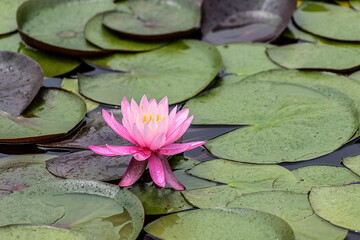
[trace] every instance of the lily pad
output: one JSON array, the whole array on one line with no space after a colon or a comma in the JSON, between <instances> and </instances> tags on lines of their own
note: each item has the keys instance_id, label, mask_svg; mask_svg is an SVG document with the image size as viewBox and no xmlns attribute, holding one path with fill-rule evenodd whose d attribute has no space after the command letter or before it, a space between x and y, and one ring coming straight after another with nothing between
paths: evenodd
<instances>
[{"instance_id":1,"label":"lily pad","mask_svg":"<svg viewBox=\"0 0 360 240\"><path fill-rule=\"evenodd\" d=\"M356 182L360 182L360 177L355 174L347 169L342 167L326 166L308 166L304 167L298 168L292 171L298 179L296 182L282 179L277 179L274 183L274 189L280 189L297 192L306 193L310 192L311 188L314 187L337 185L347 184Z\"/></svg>"},{"instance_id":2,"label":"lily pad","mask_svg":"<svg viewBox=\"0 0 360 240\"><path fill-rule=\"evenodd\" d=\"M70 240L88 240L82 234L64 229L61 229L47 226L18 225L14 226L0 227L0 238L8 240L46 240L50 239L57 240L63 239Z\"/></svg>"},{"instance_id":3,"label":"lily pad","mask_svg":"<svg viewBox=\"0 0 360 240\"><path fill-rule=\"evenodd\" d=\"M61 180L36 185L1 199L0 204L2 211L0 218L0 226L12 224L25 224L48 225L66 229L83 234L87 239L92 240L135 239L141 230L144 219L143 209L139 200L125 189L121 189L116 186L93 181L75 180Z\"/></svg>"},{"instance_id":4,"label":"lily pad","mask_svg":"<svg viewBox=\"0 0 360 240\"><path fill-rule=\"evenodd\" d=\"M237 161L257 163L267 163L288 162L306 160L321 156L331 152L343 145L352 137L358 127L359 115L357 107L353 100L346 95L337 90L324 86L306 85L308 86L294 84L256 81L242 81L235 84L222 86L208 91L186 103L184 107L190 109L190 113L196 115L193 124L249 124L250 126L243 127L208 141L205 146L216 156Z\"/></svg>"},{"instance_id":5,"label":"lily pad","mask_svg":"<svg viewBox=\"0 0 360 240\"><path fill-rule=\"evenodd\" d=\"M2 0L0 3L0 35L10 33L16 31L17 27L16 20L16 11L18 7L25 0Z\"/></svg>"},{"instance_id":6,"label":"lily pad","mask_svg":"<svg viewBox=\"0 0 360 240\"><path fill-rule=\"evenodd\" d=\"M64 74L69 72L73 70L78 67L82 62L77 58L60 55L51 54L51 53L35 49L22 42L19 34L17 33L12 35L0 38L0 50L7 50L20 53L26 55L34 60L39 63L44 72L44 76L48 77L52 77Z\"/></svg>"},{"instance_id":7,"label":"lily pad","mask_svg":"<svg viewBox=\"0 0 360 240\"><path fill-rule=\"evenodd\" d=\"M360 2L357 0L349 0L350 5L354 8L359 11L360 9Z\"/></svg>"},{"instance_id":8,"label":"lily pad","mask_svg":"<svg viewBox=\"0 0 360 240\"><path fill-rule=\"evenodd\" d=\"M186 158L182 156L178 155L174 155L176 156L173 156L169 159L169 163L171 167L172 170L186 170L190 169L196 165L200 163L200 162L194 159L190 158Z\"/></svg>"},{"instance_id":9,"label":"lily pad","mask_svg":"<svg viewBox=\"0 0 360 240\"><path fill-rule=\"evenodd\" d=\"M351 185L341 186L319 187L313 188L310 194L309 198L311 205L313 209L317 215L335 225L352 230L356 231L360 231L360 210L358 207L360 203L360 184L353 184Z\"/></svg>"},{"instance_id":10,"label":"lily pad","mask_svg":"<svg viewBox=\"0 0 360 240\"><path fill-rule=\"evenodd\" d=\"M334 70L346 70L358 67L360 65L359 60L360 48L340 45L317 44L307 43L301 44L293 44L280 47L267 49L268 56L276 63L283 67L293 69L311 69Z\"/></svg>"},{"instance_id":11,"label":"lily pad","mask_svg":"<svg viewBox=\"0 0 360 240\"><path fill-rule=\"evenodd\" d=\"M124 36L134 38L156 40L183 36L193 31L200 24L200 8L195 4L189 1L179 0L149 0L145 1L139 0L128 0L129 8L133 11L130 13L117 11L106 13L103 19L103 24L107 27L118 32Z\"/></svg>"},{"instance_id":12,"label":"lily pad","mask_svg":"<svg viewBox=\"0 0 360 240\"><path fill-rule=\"evenodd\" d=\"M283 37L292 39L301 40L314 43L318 42L318 41L320 37L313 35L302 30L295 26L294 22L292 21L291 20L286 29L282 34Z\"/></svg>"},{"instance_id":13,"label":"lily pad","mask_svg":"<svg viewBox=\"0 0 360 240\"><path fill-rule=\"evenodd\" d=\"M164 96L168 96L169 104L179 103L188 99L196 95L210 84L220 70L222 63L220 54L214 46L195 40L179 40L160 49L145 53L131 54L114 54L103 57L88 58L87 61L93 64L117 70L124 71L124 73L105 74L93 75L79 75L79 81L80 93L90 99L103 103L115 105L120 105L123 97L132 98L136 101L139 101L145 93L149 99L154 98L161 100Z\"/></svg>"},{"instance_id":14,"label":"lily pad","mask_svg":"<svg viewBox=\"0 0 360 240\"><path fill-rule=\"evenodd\" d=\"M86 39L93 44L103 49L110 50L124 51L131 52L138 52L152 50L161 47L167 43L166 41L158 42L144 41L123 37L115 32L110 30L103 26L102 22L103 16L107 13L101 13L96 15L92 18L89 21L86 25L84 31Z\"/></svg>"},{"instance_id":15,"label":"lily pad","mask_svg":"<svg viewBox=\"0 0 360 240\"><path fill-rule=\"evenodd\" d=\"M95 154L94 152L90 151L82 151L63 155L46 161L46 166L49 171L53 174L60 177L67 178L77 178L91 180L107 181L116 180L120 179L123 175L131 159L131 156L120 156L112 157Z\"/></svg>"},{"instance_id":16,"label":"lily pad","mask_svg":"<svg viewBox=\"0 0 360 240\"><path fill-rule=\"evenodd\" d=\"M43 77L43 72L39 64L30 58L23 55L8 51L0 51L0 111L9 113L17 117L27 108L34 98L42 85Z\"/></svg>"},{"instance_id":17,"label":"lily pad","mask_svg":"<svg viewBox=\"0 0 360 240\"><path fill-rule=\"evenodd\" d=\"M311 1L306 1L296 10L293 17L296 24L301 28L316 35L332 39L343 41L360 41L360 16L358 12L353 10L349 8L338 6L333 4Z\"/></svg>"},{"instance_id":18,"label":"lily pad","mask_svg":"<svg viewBox=\"0 0 360 240\"><path fill-rule=\"evenodd\" d=\"M6 142L10 143L19 142L31 142L52 139L66 134L78 124L83 118L86 112L86 108L85 104L81 98L74 94L60 89L51 89L42 88L30 105L22 115L18 117L12 115L6 112L0 112L0 128L2 129L0 133L0 142Z\"/></svg>"},{"instance_id":19,"label":"lily pad","mask_svg":"<svg viewBox=\"0 0 360 240\"><path fill-rule=\"evenodd\" d=\"M49 173L46 169L45 161L52 158L57 157L54 155L40 154L38 155L15 155L7 157L0 158L0 189L4 191L4 195L7 195L25 188L39 183L44 183L56 179L56 177Z\"/></svg>"},{"instance_id":20,"label":"lily pad","mask_svg":"<svg viewBox=\"0 0 360 240\"><path fill-rule=\"evenodd\" d=\"M114 132L108 125L104 120L102 114L102 110L98 109L87 114L86 124L82 126L73 134L63 139L57 141L46 143L41 143L37 145L45 147L75 148L86 149L91 145L103 145L106 143L110 145L129 145L130 143L126 140ZM108 112L112 113L117 121L121 122L122 116L120 109L108 109Z\"/></svg>"},{"instance_id":21,"label":"lily pad","mask_svg":"<svg viewBox=\"0 0 360 240\"><path fill-rule=\"evenodd\" d=\"M224 65L224 73L235 73L240 77L244 77L263 71L272 69L276 69L281 68L271 61L266 55L266 47L271 48L273 45L258 43L239 43L235 44L231 44L216 46L221 53Z\"/></svg>"},{"instance_id":22,"label":"lily pad","mask_svg":"<svg viewBox=\"0 0 360 240\"><path fill-rule=\"evenodd\" d=\"M360 176L360 155L356 155L358 156L355 156L343 159L342 163L348 168L355 173Z\"/></svg>"},{"instance_id":23,"label":"lily pad","mask_svg":"<svg viewBox=\"0 0 360 240\"><path fill-rule=\"evenodd\" d=\"M216 44L221 44L235 42L271 41L277 38L286 27L289 22L296 7L297 1L291 0L224 0L220 1L214 0L204 0L202 4L202 21L201 28L203 36L203 40Z\"/></svg>"},{"instance_id":24,"label":"lily pad","mask_svg":"<svg viewBox=\"0 0 360 240\"><path fill-rule=\"evenodd\" d=\"M172 214L161 218L147 225L144 230L157 238L166 239L252 239L295 239L293 231L289 225L282 219L270 214L250 209L243 209L220 208L216 209L202 209Z\"/></svg>"},{"instance_id":25,"label":"lily pad","mask_svg":"<svg viewBox=\"0 0 360 240\"><path fill-rule=\"evenodd\" d=\"M97 13L114 9L116 7L111 0L100 0L96 1L88 0L30 0L21 5L18 9L17 14L17 20L19 32L23 40L30 45L43 50L72 55L77 55L81 56L99 54L106 52L88 43L85 39L83 30L87 20ZM58 23L61 18L61 24Z\"/></svg>"}]
</instances>

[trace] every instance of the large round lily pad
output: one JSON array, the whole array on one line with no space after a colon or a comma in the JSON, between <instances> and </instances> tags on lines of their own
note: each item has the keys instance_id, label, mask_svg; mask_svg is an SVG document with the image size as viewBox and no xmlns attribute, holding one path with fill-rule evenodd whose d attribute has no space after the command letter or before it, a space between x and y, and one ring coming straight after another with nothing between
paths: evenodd
<instances>
[{"instance_id":1,"label":"large round lily pad","mask_svg":"<svg viewBox=\"0 0 360 240\"><path fill-rule=\"evenodd\" d=\"M145 1L141 0L128 0L129 8L133 11L130 13L117 11L106 13L103 19L103 24L107 27L125 36L135 38L156 40L157 39L165 39L171 37L177 37L185 35L194 30L200 24L200 8L192 2L185 0L149 0Z\"/></svg>"},{"instance_id":2,"label":"large round lily pad","mask_svg":"<svg viewBox=\"0 0 360 240\"><path fill-rule=\"evenodd\" d=\"M15 31L16 31L17 27L16 20L16 13L17 7L25 0L3 0L1 1L0 2L0 35L9 33Z\"/></svg>"},{"instance_id":3,"label":"large round lily pad","mask_svg":"<svg viewBox=\"0 0 360 240\"><path fill-rule=\"evenodd\" d=\"M216 209L202 209L172 214L161 218L149 224L145 227L145 231L156 237L163 239L236 239L246 240L244 239L287 239L285 240L295 239L293 231L289 225L282 219L270 214L250 209L224 208Z\"/></svg>"},{"instance_id":4,"label":"large round lily pad","mask_svg":"<svg viewBox=\"0 0 360 240\"><path fill-rule=\"evenodd\" d=\"M89 20L85 27L84 33L87 40L93 44L103 49L112 50L124 51L129 52L135 52L146 51L158 48L166 44L168 42L164 41L158 42L144 41L133 39L127 38L120 35L115 32L110 30L104 26L103 27L102 20L105 13L100 13L95 16Z\"/></svg>"},{"instance_id":5,"label":"large round lily pad","mask_svg":"<svg viewBox=\"0 0 360 240\"><path fill-rule=\"evenodd\" d=\"M98 53L103 53L104 51L88 43L85 39L83 30L86 23L94 14L104 11L115 9L115 6L111 0L99 0L95 1L89 0L30 0L21 5L17 12L17 21L20 34L24 41L30 45L40 49L61 53L73 55L92 55Z\"/></svg>"},{"instance_id":6,"label":"large round lily pad","mask_svg":"<svg viewBox=\"0 0 360 240\"><path fill-rule=\"evenodd\" d=\"M354 68L359 66L360 64L359 60L360 48L338 45L304 43L302 44L293 44L280 47L267 49L268 56L276 63L283 67L293 69L311 69L334 70L345 70Z\"/></svg>"},{"instance_id":7,"label":"large round lily pad","mask_svg":"<svg viewBox=\"0 0 360 240\"><path fill-rule=\"evenodd\" d=\"M43 72L39 64L30 58L23 55L8 51L0 51L0 111L6 112L18 117L30 104L38 92L42 84L43 78Z\"/></svg>"},{"instance_id":8,"label":"large round lily pad","mask_svg":"<svg viewBox=\"0 0 360 240\"><path fill-rule=\"evenodd\" d=\"M214 44L221 44L235 42L239 42L270 41L276 39L287 26L296 7L297 1L291 0L224 0L220 1L216 0L204 0L202 4L202 20L201 29L203 36L203 40L208 41Z\"/></svg>"},{"instance_id":9,"label":"large round lily pad","mask_svg":"<svg viewBox=\"0 0 360 240\"><path fill-rule=\"evenodd\" d=\"M313 1L306 1L294 12L294 20L299 27L307 31L320 36L332 39L346 41L360 41L360 16L358 12L353 10L349 8L338 6L333 4L317 2Z\"/></svg>"},{"instance_id":10,"label":"large round lily pad","mask_svg":"<svg viewBox=\"0 0 360 240\"><path fill-rule=\"evenodd\" d=\"M310 194L309 199L312 207L316 214L333 224L338 226L356 231L360 231L360 210L358 206L360 205L360 184L353 184L351 185L341 186L319 187L313 188Z\"/></svg>"},{"instance_id":11,"label":"large round lily pad","mask_svg":"<svg viewBox=\"0 0 360 240\"><path fill-rule=\"evenodd\" d=\"M343 159L342 163L348 168L355 173L360 176L360 155L356 155L358 156L355 156Z\"/></svg>"},{"instance_id":12,"label":"large round lily pad","mask_svg":"<svg viewBox=\"0 0 360 240\"><path fill-rule=\"evenodd\" d=\"M12 224L26 224L47 225L67 229L83 234L87 239L93 240L135 239L141 230L144 219L144 214L142 206L139 200L132 194L125 189L121 189L117 186L106 184L100 182L79 180L60 180L37 185L5 197L0 200L0 204L2 211L0 218L0 226Z\"/></svg>"},{"instance_id":13,"label":"large round lily pad","mask_svg":"<svg viewBox=\"0 0 360 240\"><path fill-rule=\"evenodd\" d=\"M115 105L120 105L123 97L132 98L139 102L144 94L150 99L155 98L160 101L164 96L168 96L169 104L179 103L193 97L210 84L220 70L222 65L221 56L217 49L213 46L196 40L179 40L160 49L145 53L131 54L114 54L104 57L87 58L87 61L93 64L117 70L124 71L125 73L104 74L94 75L79 75L79 81L80 93L89 98L99 102Z\"/></svg>"},{"instance_id":14,"label":"large round lily pad","mask_svg":"<svg viewBox=\"0 0 360 240\"><path fill-rule=\"evenodd\" d=\"M188 101L184 107L190 109L190 113L195 115L194 124L247 124L251 126L243 127L208 141L205 146L216 156L237 161L263 163L288 162L306 160L321 156L337 149L351 138L359 126L359 115L357 107L352 99L339 91L325 86L306 85L306 86L294 84L256 81L242 81L236 84L226 85L210 90L195 98Z\"/></svg>"},{"instance_id":15,"label":"large round lily pad","mask_svg":"<svg viewBox=\"0 0 360 240\"><path fill-rule=\"evenodd\" d=\"M31 104L22 115L18 117L6 112L0 112L0 128L2 129L0 133L0 142L32 142L42 140L46 140L58 137L64 135L76 126L83 118L86 112L86 108L85 104L81 98L74 94L60 89L48 89L42 88Z\"/></svg>"},{"instance_id":16,"label":"large round lily pad","mask_svg":"<svg viewBox=\"0 0 360 240\"><path fill-rule=\"evenodd\" d=\"M0 158L0 189L4 191L8 194L15 192L27 187L40 183L44 183L56 179L56 177L47 171L46 168L45 161L52 158L57 157L53 155L41 154L39 155L15 155L7 157Z\"/></svg>"},{"instance_id":17,"label":"large round lily pad","mask_svg":"<svg viewBox=\"0 0 360 240\"><path fill-rule=\"evenodd\" d=\"M125 172L125 171L128 166L132 156L117 156L111 157L107 156L99 155L91 151L82 151L63 155L46 161L46 166L49 171L53 174L60 177L67 178L78 178L83 179L104 181L117 180L121 178Z\"/></svg>"}]
</instances>

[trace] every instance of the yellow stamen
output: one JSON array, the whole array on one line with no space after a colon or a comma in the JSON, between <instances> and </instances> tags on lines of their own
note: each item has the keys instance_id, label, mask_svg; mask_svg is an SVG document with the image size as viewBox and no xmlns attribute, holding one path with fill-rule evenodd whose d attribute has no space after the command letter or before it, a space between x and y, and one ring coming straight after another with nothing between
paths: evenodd
<instances>
[{"instance_id":1,"label":"yellow stamen","mask_svg":"<svg viewBox=\"0 0 360 240\"><path fill-rule=\"evenodd\" d=\"M150 123L152 118L151 113L149 114L149 118L148 125Z\"/></svg>"},{"instance_id":2,"label":"yellow stamen","mask_svg":"<svg viewBox=\"0 0 360 240\"><path fill-rule=\"evenodd\" d=\"M143 123L147 122L146 121L146 115L144 113L143 118Z\"/></svg>"}]
</instances>

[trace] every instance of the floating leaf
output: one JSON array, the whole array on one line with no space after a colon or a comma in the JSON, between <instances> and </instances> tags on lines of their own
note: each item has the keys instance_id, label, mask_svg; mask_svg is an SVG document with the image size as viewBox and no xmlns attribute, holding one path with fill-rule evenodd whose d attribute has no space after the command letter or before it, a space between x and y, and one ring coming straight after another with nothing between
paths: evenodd
<instances>
[{"instance_id":1,"label":"floating leaf","mask_svg":"<svg viewBox=\"0 0 360 240\"><path fill-rule=\"evenodd\" d=\"M349 8L339 6L332 4L310 1L306 1L296 10L293 17L296 24L301 28L316 35L332 39L343 41L360 41L360 16L358 12L353 10Z\"/></svg>"},{"instance_id":2,"label":"floating leaf","mask_svg":"<svg viewBox=\"0 0 360 240\"><path fill-rule=\"evenodd\" d=\"M126 72L123 73L92 75L79 75L79 81L80 93L90 99L107 104L120 105L123 97L132 98L136 101L139 101L145 93L149 99L154 98L161 100L164 96L168 96L170 104L178 103L186 100L196 95L210 84L220 70L222 63L220 54L214 46L195 40L179 40L160 49L145 53L131 54L114 54L103 57L89 58L86 60L93 64Z\"/></svg>"},{"instance_id":3,"label":"floating leaf","mask_svg":"<svg viewBox=\"0 0 360 240\"><path fill-rule=\"evenodd\" d=\"M301 40L309 42L313 42L315 43L319 41L320 37L313 35L304 31L303 31L297 27L295 25L292 20L290 22L287 27L287 28L282 34L284 37L292 39Z\"/></svg>"},{"instance_id":4,"label":"floating leaf","mask_svg":"<svg viewBox=\"0 0 360 240\"><path fill-rule=\"evenodd\" d=\"M360 9L360 2L357 0L349 0L350 5L354 8L359 11Z\"/></svg>"},{"instance_id":5,"label":"floating leaf","mask_svg":"<svg viewBox=\"0 0 360 240\"><path fill-rule=\"evenodd\" d=\"M297 1L291 0L224 0L220 1L214 0L204 0L202 4L202 20L201 29L203 36L203 40L208 41L214 44L221 44L235 42L237 42L271 41L277 38L286 27L289 22L296 7Z\"/></svg>"},{"instance_id":6,"label":"floating leaf","mask_svg":"<svg viewBox=\"0 0 360 240\"><path fill-rule=\"evenodd\" d=\"M110 240L123 238L126 239L135 239L141 230L144 218L143 209L140 202L134 195L123 189L120 189L116 186L93 181L75 180L62 180L37 185L13 194L1 199L0 204L2 211L0 218L0 226L12 224L39 224L68 229L83 234L88 240ZM131 231L122 231L130 227Z\"/></svg>"},{"instance_id":7,"label":"floating leaf","mask_svg":"<svg viewBox=\"0 0 360 240\"><path fill-rule=\"evenodd\" d=\"M150 40L166 39L172 37L178 37L186 35L194 30L200 24L200 11L199 7L190 1L178 0L149 0L145 1L139 0L128 0L128 5L132 12L130 13L117 11L106 13L103 19L103 24L107 27L122 34L123 36L142 39L152 39Z\"/></svg>"},{"instance_id":8,"label":"floating leaf","mask_svg":"<svg viewBox=\"0 0 360 240\"><path fill-rule=\"evenodd\" d=\"M343 159L342 163L348 168L355 173L360 176L360 158L359 160L360 155L357 155L355 156Z\"/></svg>"},{"instance_id":9,"label":"floating leaf","mask_svg":"<svg viewBox=\"0 0 360 240\"><path fill-rule=\"evenodd\" d=\"M38 92L42 84L43 78L43 72L39 64L30 58L23 55L8 51L0 51L0 111L9 113L17 117L28 107Z\"/></svg>"},{"instance_id":10,"label":"floating leaf","mask_svg":"<svg viewBox=\"0 0 360 240\"><path fill-rule=\"evenodd\" d=\"M87 40L93 44L103 49L112 50L124 51L131 52L135 52L146 51L158 48L166 44L166 41L158 42L153 42L137 40L124 37L121 36L115 32L110 30L104 26L103 26L102 22L103 16L107 13L100 13L91 18L85 27L84 33Z\"/></svg>"},{"instance_id":11,"label":"floating leaf","mask_svg":"<svg viewBox=\"0 0 360 240\"><path fill-rule=\"evenodd\" d=\"M250 209L243 209L220 208L216 209L202 209L172 214L161 218L147 225L144 230L157 238L166 239L252 239L295 239L293 231L289 225L282 219L270 214Z\"/></svg>"},{"instance_id":12,"label":"floating leaf","mask_svg":"<svg viewBox=\"0 0 360 240\"><path fill-rule=\"evenodd\" d=\"M17 27L16 20L16 11L18 7L25 0L2 0L0 3L0 35L5 34L16 31Z\"/></svg>"},{"instance_id":13,"label":"floating leaf","mask_svg":"<svg viewBox=\"0 0 360 240\"><path fill-rule=\"evenodd\" d=\"M65 54L85 56L106 52L86 42L84 35L83 29L88 19L97 13L108 10L116 9L111 0L100 0L96 1L88 0L65 0L61 1L55 0L30 0L21 5L17 12L17 21L20 34L24 41L30 45L43 50ZM61 18L61 24L58 23Z\"/></svg>"},{"instance_id":14,"label":"floating leaf","mask_svg":"<svg viewBox=\"0 0 360 240\"><path fill-rule=\"evenodd\" d=\"M360 184L353 184L351 185L341 186L319 187L313 188L310 193L309 199L313 209L317 215L335 225L352 230L359 231L360 229L360 220L359 216L360 214L358 206L360 205Z\"/></svg>"},{"instance_id":15,"label":"floating leaf","mask_svg":"<svg viewBox=\"0 0 360 240\"><path fill-rule=\"evenodd\" d=\"M249 126L243 127L208 141L205 146L216 156L237 161L263 163L288 162L306 160L321 156L333 151L341 146L351 138L358 127L359 115L357 108L353 100L339 91L328 87L311 85L303 86L295 84L253 81L241 81L241 82L212 89L187 102L184 107L190 109L190 113L195 115L194 124L252 124Z\"/></svg>"},{"instance_id":16,"label":"floating leaf","mask_svg":"<svg viewBox=\"0 0 360 240\"><path fill-rule=\"evenodd\" d=\"M53 142L37 144L44 147L76 148L87 149L91 145L103 145L106 143L110 145L126 145L130 144L128 141L121 137L112 130L104 120L102 114L102 110L97 110L87 113L86 124L81 127L76 133L72 134L66 138ZM108 112L112 113L117 121L121 122L122 117L121 110L117 109L108 109Z\"/></svg>"},{"instance_id":17,"label":"floating leaf","mask_svg":"<svg viewBox=\"0 0 360 240\"><path fill-rule=\"evenodd\" d=\"M194 159L188 158L182 157L184 156L174 155L176 156L172 156L169 160L169 163L171 167L171 169L176 170L186 170L190 169L196 165L200 163L200 162Z\"/></svg>"},{"instance_id":18,"label":"floating leaf","mask_svg":"<svg viewBox=\"0 0 360 240\"><path fill-rule=\"evenodd\" d=\"M60 177L67 178L77 178L91 180L107 181L116 180L120 179L123 175L131 159L131 156L122 156L110 157L96 154L91 151L82 151L63 155L46 161L46 166L49 171L53 174Z\"/></svg>"},{"instance_id":19,"label":"floating leaf","mask_svg":"<svg viewBox=\"0 0 360 240\"><path fill-rule=\"evenodd\" d=\"M0 128L2 129L0 133L0 142L31 142L52 139L66 134L78 124L83 118L86 112L86 108L85 104L81 98L74 94L60 89L41 89L31 104L19 118L5 112L0 112Z\"/></svg>"}]
</instances>

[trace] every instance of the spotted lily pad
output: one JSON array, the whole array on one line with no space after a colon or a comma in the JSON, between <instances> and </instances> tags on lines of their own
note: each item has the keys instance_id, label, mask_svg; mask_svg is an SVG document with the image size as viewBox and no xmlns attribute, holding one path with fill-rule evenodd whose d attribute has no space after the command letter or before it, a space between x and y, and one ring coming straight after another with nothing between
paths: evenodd
<instances>
[{"instance_id":1,"label":"spotted lily pad","mask_svg":"<svg viewBox=\"0 0 360 240\"><path fill-rule=\"evenodd\" d=\"M8 113L18 117L30 104L38 92L42 84L43 78L43 72L39 64L30 58L23 55L8 51L0 51L0 112Z\"/></svg>"},{"instance_id":2,"label":"spotted lily pad","mask_svg":"<svg viewBox=\"0 0 360 240\"><path fill-rule=\"evenodd\" d=\"M224 208L216 209L201 209L173 214L163 217L147 225L144 230L157 238L166 239L253 239L287 239L285 240L295 239L293 231L289 225L285 221L280 218L270 214L250 209Z\"/></svg>"},{"instance_id":3,"label":"spotted lily pad","mask_svg":"<svg viewBox=\"0 0 360 240\"><path fill-rule=\"evenodd\" d=\"M142 39L152 39L150 40L165 39L171 37L177 37L185 35L194 30L200 24L200 8L192 2L184 0L149 0L145 1L139 0L128 0L129 8L133 11L130 13L117 11L106 13L103 19L103 24L107 27L122 34L123 36Z\"/></svg>"},{"instance_id":4,"label":"spotted lily pad","mask_svg":"<svg viewBox=\"0 0 360 240\"><path fill-rule=\"evenodd\" d=\"M88 43L85 39L83 30L87 20L97 13L108 10L112 10L116 7L111 0L100 0L96 1L88 0L30 0L21 5L17 12L17 21L20 34L23 40L30 45L43 50L72 55L92 55L98 53L104 53L104 51ZM61 24L58 23L61 18Z\"/></svg>"},{"instance_id":5,"label":"spotted lily pad","mask_svg":"<svg viewBox=\"0 0 360 240\"><path fill-rule=\"evenodd\" d=\"M18 7L25 0L2 0L0 3L0 35L5 34L16 31L17 27L16 20L16 11Z\"/></svg>"},{"instance_id":6,"label":"spotted lily pad","mask_svg":"<svg viewBox=\"0 0 360 240\"><path fill-rule=\"evenodd\" d=\"M120 179L123 175L131 159L131 156L120 156L112 157L95 154L94 152L90 151L82 151L63 155L46 161L46 166L49 171L53 174L60 177L67 178L77 178L91 180L107 181L116 180Z\"/></svg>"},{"instance_id":7,"label":"spotted lily pad","mask_svg":"<svg viewBox=\"0 0 360 240\"><path fill-rule=\"evenodd\" d=\"M343 159L342 163L348 168L355 173L360 176L360 155L356 155L358 156L355 156Z\"/></svg>"},{"instance_id":8,"label":"spotted lily pad","mask_svg":"<svg viewBox=\"0 0 360 240\"><path fill-rule=\"evenodd\" d=\"M359 207L360 201L360 184L353 184L351 185L341 186L319 187L313 188L310 194L309 198L311 205L313 209L317 215L335 225L352 230L359 231L360 229L360 217L359 219L360 211Z\"/></svg>"},{"instance_id":9,"label":"spotted lily pad","mask_svg":"<svg viewBox=\"0 0 360 240\"><path fill-rule=\"evenodd\" d=\"M301 28L316 35L332 39L346 41L360 41L360 16L358 12L348 8L339 6L333 4L311 1L306 1L295 11L294 16L294 20L297 25Z\"/></svg>"},{"instance_id":10,"label":"spotted lily pad","mask_svg":"<svg viewBox=\"0 0 360 240\"><path fill-rule=\"evenodd\" d=\"M194 124L249 124L249 126L243 127L208 141L205 146L216 156L237 161L259 163L291 162L311 159L331 152L340 147L350 139L358 128L359 115L357 107L353 100L339 91L325 86L303 85L258 81L243 81L234 84L222 86L208 91L186 103L184 107L190 109L190 113L195 115Z\"/></svg>"},{"instance_id":11,"label":"spotted lily pad","mask_svg":"<svg viewBox=\"0 0 360 240\"><path fill-rule=\"evenodd\" d=\"M45 161L52 158L57 157L53 155L49 155L44 154L40 155L15 155L7 157L0 158L0 189L4 191L4 195L10 194L30 186L40 183L44 183L56 179L56 177L47 171L45 165Z\"/></svg>"},{"instance_id":12,"label":"spotted lily pad","mask_svg":"<svg viewBox=\"0 0 360 240\"><path fill-rule=\"evenodd\" d=\"M61 180L37 185L5 197L0 200L0 204L2 211L0 218L0 226L12 224L24 224L47 225L67 229L80 233L90 240L135 239L141 230L144 218L144 213L140 201L132 194L125 189L121 189L116 186L93 181L75 180Z\"/></svg>"},{"instance_id":13,"label":"spotted lily pad","mask_svg":"<svg viewBox=\"0 0 360 240\"><path fill-rule=\"evenodd\" d=\"M124 71L124 73L119 73L92 75L79 75L79 81L80 93L90 99L103 103L115 105L120 105L124 96L129 99L133 98L138 102L145 93L148 98L155 98L160 101L164 96L168 96L170 104L181 102L193 97L210 84L220 70L222 63L220 54L214 46L195 40L179 40L160 49L145 53L131 54L114 54L103 57L88 58L87 61L93 64L117 70Z\"/></svg>"},{"instance_id":14,"label":"spotted lily pad","mask_svg":"<svg viewBox=\"0 0 360 240\"><path fill-rule=\"evenodd\" d=\"M102 145L106 144L113 145L129 145L130 143L126 140L114 132L108 125L104 120L102 114L102 110L97 110L87 113L86 124L80 127L80 129L66 138L57 141L46 143L37 144L44 147L76 148L87 149L91 145ZM108 109L108 112L113 113L116 120L121 122L122 116L120 109Z\"/></svg>"},{"instance_id":15,"label":"spotted lily pad","mask_svg":"<svg viewBox=\"0 0 360 240\"><path fill-rule=\"evenodd\" d=\"M60 89L46 89L41 89L36 97L22 115L18 117L6 112L0 111L0 128L2 129L0 133L0 142L31 142L52 139L66 134L78 124L83 118L86 112L86 108L85 104L81 98L74 94Z\"/></svg>"},{"instance_id":16,"label":"spotted lily pad","mask_svg":"<svg viewBox=\"0 0 360 240\"><path fill-rule=\"evenodd\" d=\"M95 16L89 20L85 27L84 33L87 40L93 44L103 49L112 50L124 51L129 52L137 52L146 51L158 48L166 44L166 41L158 42L144 41L127 38L121 36L115 32L110 30L102 25L102 20L105 13L100 13Z\"/></svg>"},{"instance_id":17,"label":"spotted lily pad","mask_svg":"<svg viewBox=\"0 0 360 240\"><path fill-rule=\"evenodd\" d=\"M214 44L220 44L236 42L270 41L276 39L287 26L296 7L297 1L291 0L224 0L220 1L214 0L204 0L202 4L202 21L201 28L203 36L203 40L208 41Z\"/></svg>"}]
</instances>

